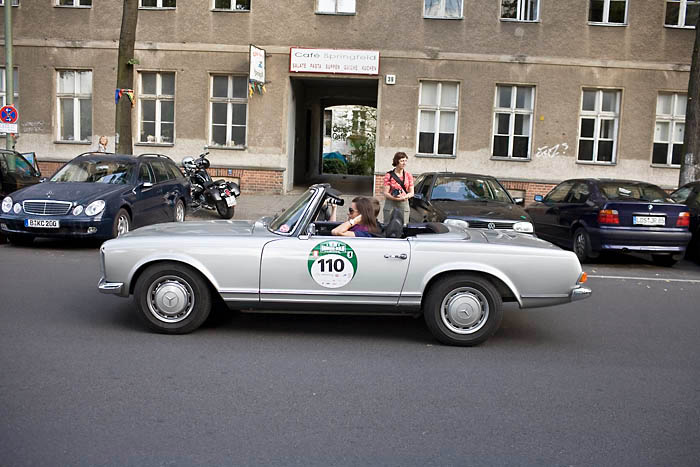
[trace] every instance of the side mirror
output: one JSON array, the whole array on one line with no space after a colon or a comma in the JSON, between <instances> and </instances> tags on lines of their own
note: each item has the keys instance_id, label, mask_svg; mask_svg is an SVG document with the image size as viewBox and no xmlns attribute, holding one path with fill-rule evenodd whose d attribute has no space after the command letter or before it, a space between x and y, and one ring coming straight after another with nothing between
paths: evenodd
<instances>
[{"instance_id":1,"label":"side mirror","mask_svg":"<svg viewBox=\"0 0 700 467\"><path fill-rule=\"evenodd\" d=\"M314 223L310 223L307 228L306 230L308 235L310 236L314 236L316 233L316 227Z\"/></svg>"},{"instance_id":2,"label":"side mirror","mask_svg":"<svg viewBox=\"0 0 700 467\"><path fill-rule=\"evenodd\" d=\"M542 202L543 200L543 196L541 195L535 195L534 197L534 201L537 202Z\"/></svg>"},{"instance_id":3,"label":"side mirror","mask_svg":"<svg viewBox=\"0 0 700 467\"><path fill-rule=\"evenodd\" d=\"M153 187L153 183L149 182L141 182L140 184L133 188L132 193L134 193L135 194L137 189L141 191L146 191Z\"/></svg>"},{"instance_id":4,"label":"side mirror","mask_svg":"<svg viewBox=\"0 0 700 467\"><path fill-rule=\"evenodd\" d=\"M518 197L513 199L515 204L520 206L524 206L524 198L520 197Z\"/></svg>"}]
</instances>

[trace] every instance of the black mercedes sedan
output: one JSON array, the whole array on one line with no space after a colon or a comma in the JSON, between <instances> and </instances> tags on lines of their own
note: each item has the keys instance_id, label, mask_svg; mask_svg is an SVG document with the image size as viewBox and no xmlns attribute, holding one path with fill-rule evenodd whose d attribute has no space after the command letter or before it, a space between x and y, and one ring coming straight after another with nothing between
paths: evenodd
<instances>
[{"instance_id":1,"label":"black mercedes sedan","mask_svg":"<svg viewBox=\"0 0 700 467\"><path fill-rule=\"evenodd\" d=\"M410 210L410 222L441 222L458 225L465 227L504 230L512 230L525 233L533 233L533 226L528 215L522 207L523 198L512 198L508 192L493 176L464 173L430 172L421 174L415 181L415 196L409 200Z\"/></svg>"},{"instance_id":2,"label":"black mercedes sedan","mask_svg":"<svg viewBox=\"0 0 700 467\"><path fill-rule=\"evenodd\" d=\"M700 263L700 181L695 181L682 186L669 195L673 200L680 204L684 204L689 208L690 218L689 227L692 234L692 238L688 248L688 255Z\"/></svg>"},{"instance_id":3,"label":"black mercedes sedan","mask_svg":"<svg viewBox=\"0 0 700 467\"><path fill-rule=\"evenodd\" d=\"M183 222L191 198L189 183L172 160L164 155L148 154L137 156L91 152L80 155L65 165L46 182L24 188L7 196L2 200L0 216L0 230L14 243L31 243L35 237L108 239L119 236L135 228L145 225L169 221Z\"/></svg>"}]
</instances>

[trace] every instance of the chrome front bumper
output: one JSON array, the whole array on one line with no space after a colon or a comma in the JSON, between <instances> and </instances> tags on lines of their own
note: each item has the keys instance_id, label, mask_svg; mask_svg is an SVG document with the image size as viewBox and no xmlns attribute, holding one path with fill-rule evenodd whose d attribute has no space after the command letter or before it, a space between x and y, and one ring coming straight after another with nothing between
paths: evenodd
<instances>
[{"instance_id":1,"label":"chrome front bumper","mask_svg":"<svg viewBox=\"0 0 700 467\"><path fill-rule=\"evenodd\" d=\"M576 301L585 299L590 297L592 293L592 290L585 287L579 286L572 290L570 294L570 301Z\"/></svg>"},{"instance_id":2,"label":"chrome front bumper","mask_svg":"<svg viewBox=\"0 0 700 467\"><path fill-rule=\"evenodd\" d=\"M104 277L101 277L98 284L98 288L101 293L110 294L123 295L122 292L124 287L124 283L112 282L107 282Z\"/></svg>"}]
</instances>

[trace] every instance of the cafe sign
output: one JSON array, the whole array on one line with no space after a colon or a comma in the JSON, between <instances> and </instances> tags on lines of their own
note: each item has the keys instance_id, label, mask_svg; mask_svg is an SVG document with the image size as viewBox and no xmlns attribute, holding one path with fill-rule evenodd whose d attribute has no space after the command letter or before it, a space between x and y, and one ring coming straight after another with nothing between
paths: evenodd
<instances>
[{"instance_id":1,"label":"cafe sign","mask_svg":"<svg viewBox=\"0 0 700 467\"><path fill-rule=\"evenodd\" d=\"M263 49L250 45L250 52L249 63L250 67L249 74L249 81L252 83L256 83L265 84L265 56L266 52Z\"/></svg>"},{"instance_id":2,"label":"cafe sign","mask_svg":"<svg viewBox=\"0 0 700 467\"><path fill-rule=\"evenodd\" d=\"M378 75L379 71L379 51L354 50L332 49L290 48L290 72L317 73L345 74Z\"/></svg>"}]
</instances>

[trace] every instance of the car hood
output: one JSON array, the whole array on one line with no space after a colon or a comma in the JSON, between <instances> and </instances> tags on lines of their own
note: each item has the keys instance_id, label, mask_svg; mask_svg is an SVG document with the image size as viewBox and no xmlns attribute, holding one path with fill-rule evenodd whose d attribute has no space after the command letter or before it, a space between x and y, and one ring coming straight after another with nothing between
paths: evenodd
<instances>
[{"instance_id":1,"label":"car hood","mask_svg":"<svg viewBox=\"0 0 700 467\"><path fill-rule=\"evenodd\" d=\"M495 220L529 221L529 217L522 207L517 205L491 201L434 201L432 203L435 208L443 213L445 218L473 218Z\"/></svg>"},{"instance_id":2,"label":"car hood","mask_svg":"<svg viewBox=\"0 0 700 467\"><path fill-rule=\"evenodd\" d=\"M153 237L158 236L178 237L231 236L251 236L257 224L253 221L241 220L240 221L222 220L210 220L212 221L183 222L179 223L171 222L152 225L136 229L119 238Z\"/></svg>"},{"instance_id":3,"label":"car hood","mask_svg":"<svg viewBox=\"0 0 700 467\"><path fill-rule=\"evenodd\" d=\"M30 186L18 191L13 194L13 201L21 201L30 199L43 200L48 199L53 200L83 203L97 199L104 198L114 193L122 191L128 191L131 187L128 185L117 185L98 183L62 182L46 182Z\"/></svg>"}]
</instances>

